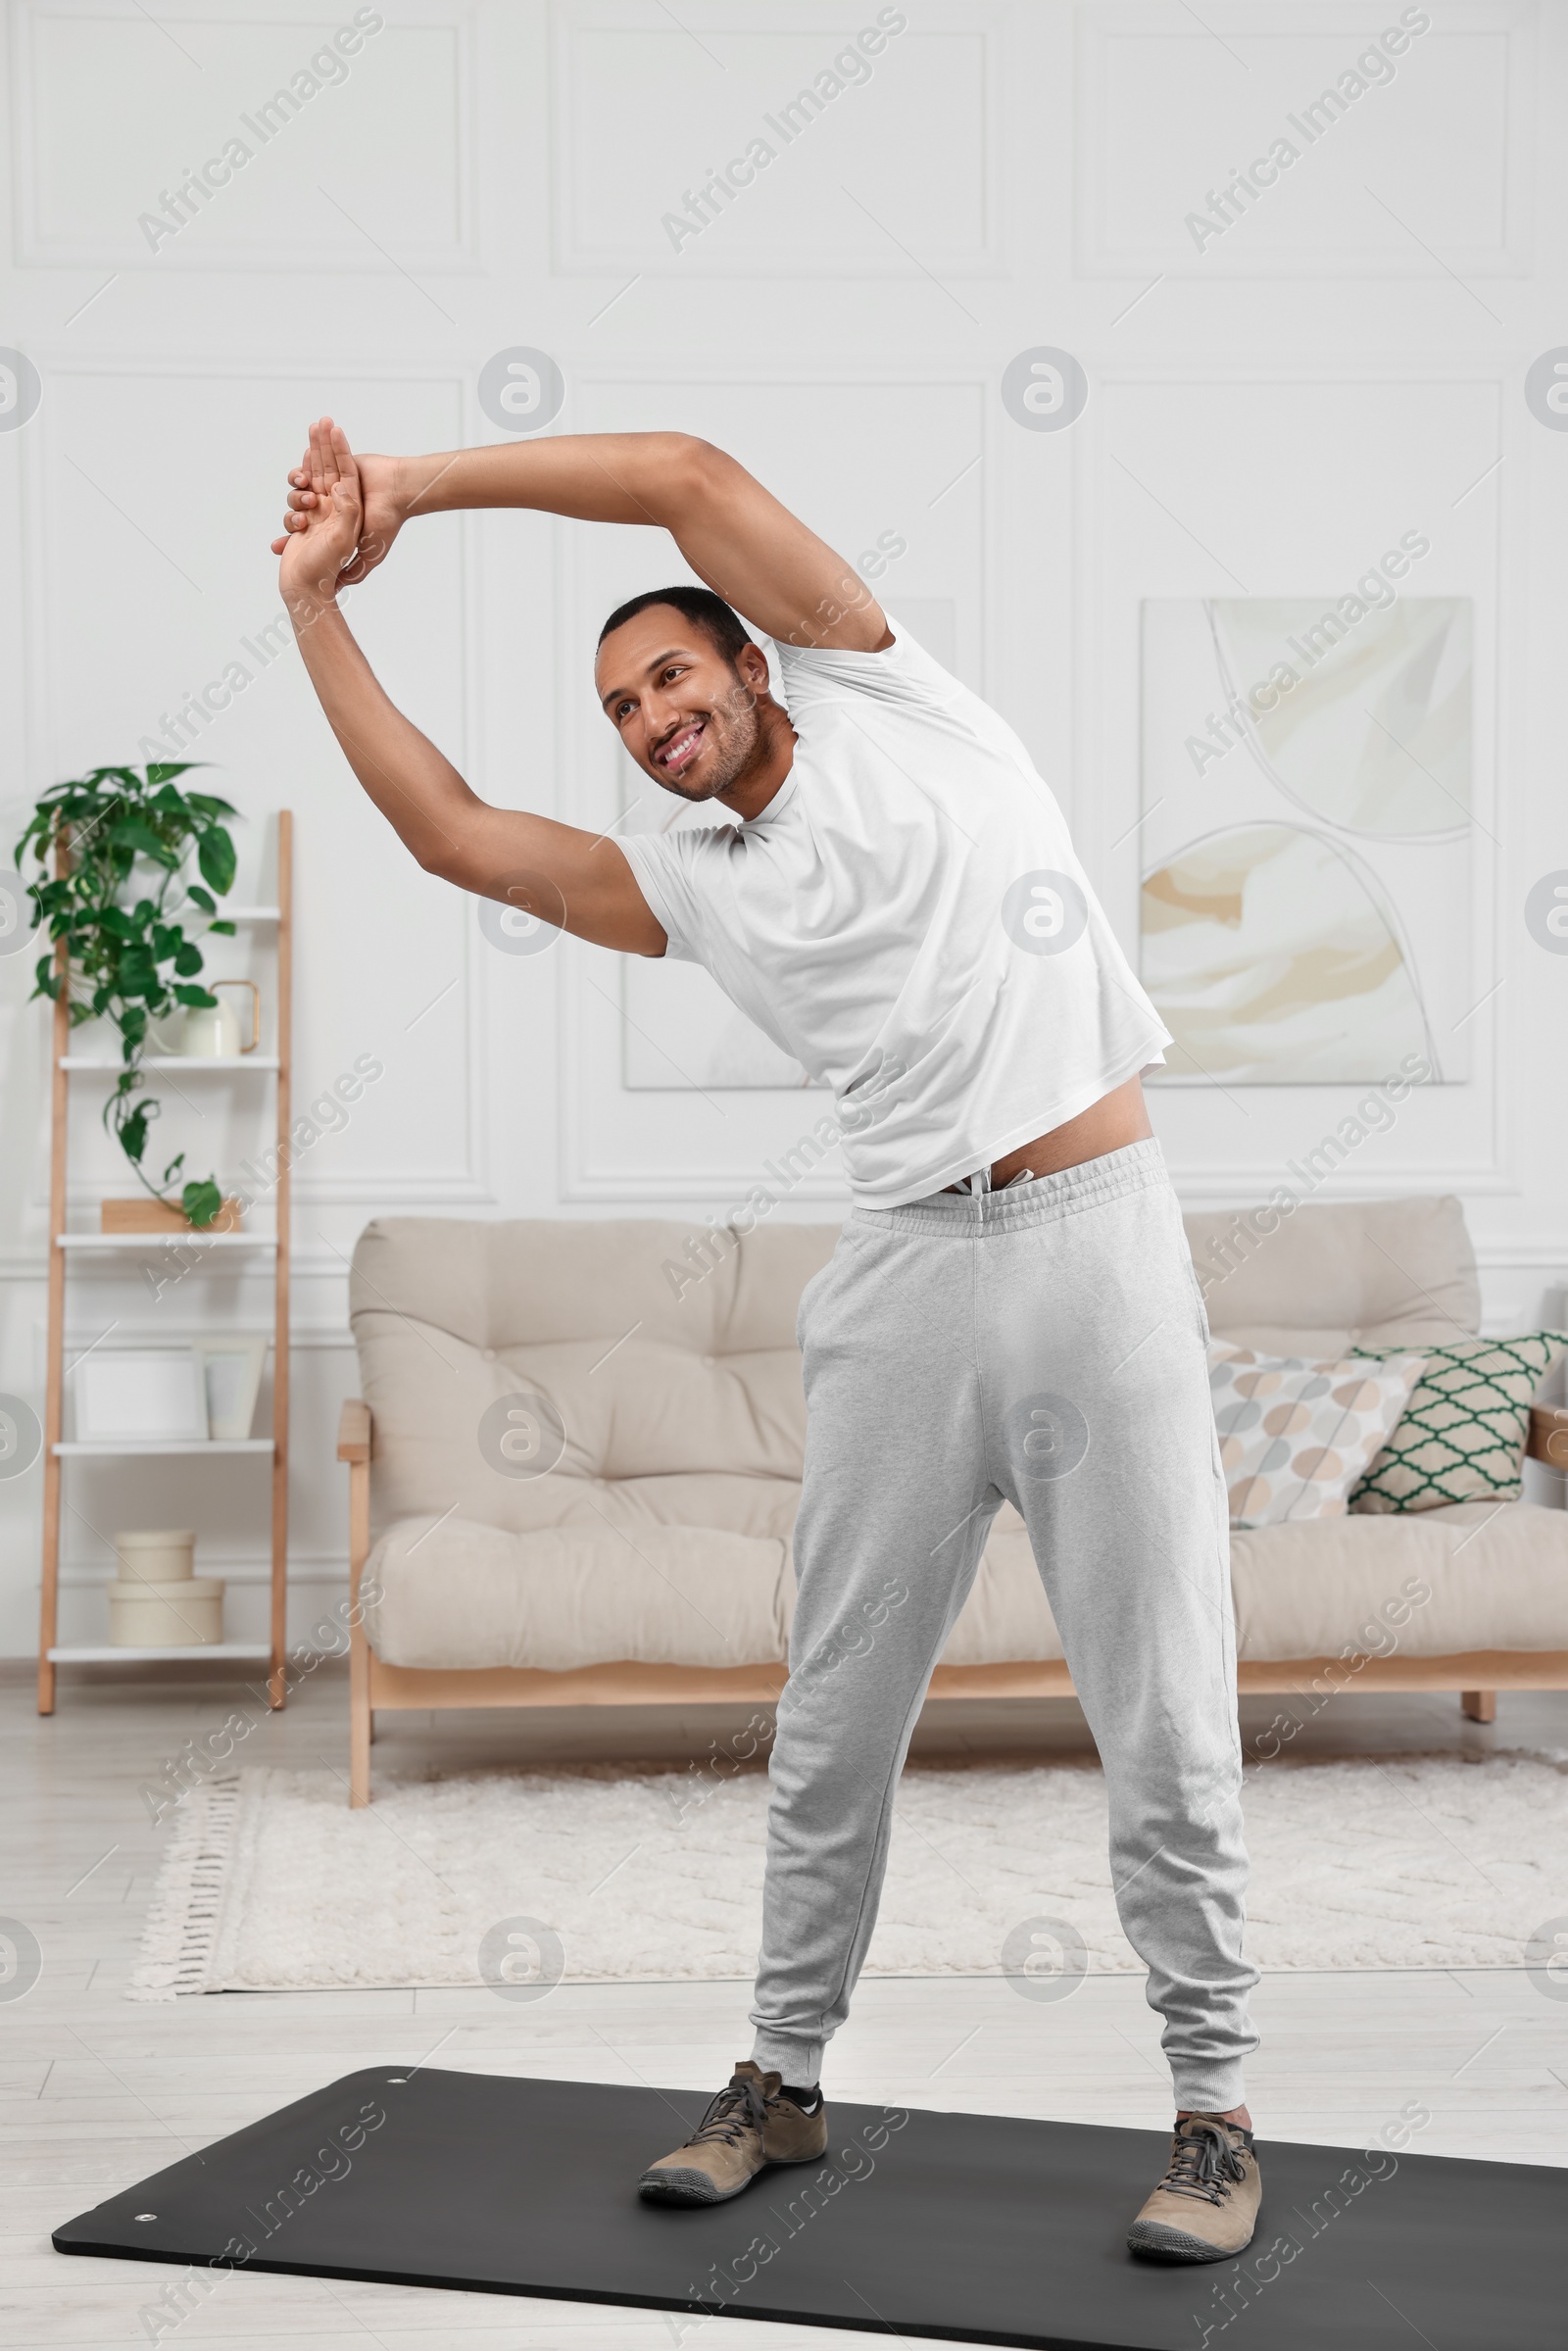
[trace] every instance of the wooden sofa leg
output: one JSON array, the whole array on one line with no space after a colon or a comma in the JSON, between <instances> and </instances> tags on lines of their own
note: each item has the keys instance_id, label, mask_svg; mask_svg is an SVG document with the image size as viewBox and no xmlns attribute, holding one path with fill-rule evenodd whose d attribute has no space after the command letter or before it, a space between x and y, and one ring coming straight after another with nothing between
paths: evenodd
<instances>
[{"instance_id":1,"label":"wooden sofa leg","mask_svg":"<svg viewBox=\"0 0 1568 2351\"><path fill-rule=\"evenodd\" d=\"M370 1749L373 1737L373 1714L370 1684L371 1655L363 1617L357 1607L351 1633L350 1665L350 1809L367 1807L370 1800Z\"/></svg>"},{"instance_id":2,"label":"wooden sofa leg","mask_svg":"<svg viewBox=\"0 0 1568 2351\"><path fill-rule=\"evenodd\" d=\"M350 1808L364 1808L370 1800L370 1747L373 1732L370 1681L370 1654L361 1599L362 1575L370 1549L369 1497L369 1469L372 1446L372 1419L368 1405L362 1399L350 1399L342 1405L337 1457L349 1465L350 1650Z\"/></svg>"},{"instance_id":3,"label":"wooden sofa leg","mask_svg":"<svg viewBox=\"0 0 1568 2351\"><path fill-rule=\"evenodd\" d=\"M355 1809L367 1806L370 1800L370 1749L371 1716L368 1691L363 1686L351 1690L350 1755L350 1806Z\"/></svg>"},{"instance_id":4,"label":"wooden sofa leg","mask_svg":"<svg viewBox=\"0 0 1568 2351\"><path fill-rule=\"evenodd\" d=\"M1466 1690L1461 1693L1461 1709L1465 1717L1479 1723L1490 1724L1494 1722L1496 1711L1496 1691L1490 1690Z\"/></svg>"}]
</instances>

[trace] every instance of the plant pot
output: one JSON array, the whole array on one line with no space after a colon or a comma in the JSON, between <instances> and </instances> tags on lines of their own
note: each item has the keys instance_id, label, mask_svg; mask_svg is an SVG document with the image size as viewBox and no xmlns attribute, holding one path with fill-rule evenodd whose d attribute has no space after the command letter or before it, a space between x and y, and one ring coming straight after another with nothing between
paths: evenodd
<instances>
[{"instance_id":1,"label":"plant pot","mask_svg":"<svg viewBox=\"0 0 1568 2351\"><path fill-rule=\"evenodd\" d=\"M163 1585L188 1581L193 1578L196 1536L192 1531L119 1531L113 1539L120 1571L119 1589L128 1585Z\"/></svg>"},{"instance_id":2,"label":"plant pot","mask_svg":"<svg viewBox=\"0 0 1568 2351\"><path fill-rule=\"evenodd\" d=\"M113 1645L129 1647L166 1647L205 1645L221 1642L224 1583L216 1580L182 1579L171 1582L114 1582L109 1587L110 1641Z\"/></svg>"},{"instance_id":3,"label":"plant pot","mask_svg":"<svg viewBox=\"0 0 1568 2351\"><path fill-rule=\"evenodd\" d=\"M103 1200L100 1210L100 1230L105 1234L150 1234L201 1232L234 1232L240 1229L242 1211L237 1198L225 1198L212 1224L199 1228L192 1227L181 1206L143 1196Z\"/></svg>"}]
</instances>

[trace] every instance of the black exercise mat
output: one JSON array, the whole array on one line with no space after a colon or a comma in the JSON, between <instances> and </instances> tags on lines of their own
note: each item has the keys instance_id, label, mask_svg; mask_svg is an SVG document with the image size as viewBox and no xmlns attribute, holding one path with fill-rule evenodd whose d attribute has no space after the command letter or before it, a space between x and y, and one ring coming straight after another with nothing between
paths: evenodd
<instances>
[{"instance_id":1,"label":"black exercise mat","mask_svg":"<svg viewBox=\"0 0 1568 2351\"><path fill-rule=\"evenodd\" d=\"M642 2204L635 2183L643 2165L681 2141L708 2102L696 2093L418 2069L409 2077L381 2067L353 2074L107 2201L54 2233L58 2251L713 2313L1062 2351L1204 2351L1205 2344L1306 2351L1558 2351L1568 2337L1563 2278L1568 2174L1559 2169L1269 2142L1262 2147L1265 2198L1254 2244L1240 2260L1198 2269L1152 2266L1128 2256L1125 2228L1157 2177L1170 2143L1164 2133L1013 2119L832 2104L830 2153L821 2163L770 2170L731 2203L690 2210ZM242 2278L168 2287L181 2312L214 2293L243 2294ZM705 2323L700 2314L677 2331L681 2351Z\"/></svg>"}]
</instances>

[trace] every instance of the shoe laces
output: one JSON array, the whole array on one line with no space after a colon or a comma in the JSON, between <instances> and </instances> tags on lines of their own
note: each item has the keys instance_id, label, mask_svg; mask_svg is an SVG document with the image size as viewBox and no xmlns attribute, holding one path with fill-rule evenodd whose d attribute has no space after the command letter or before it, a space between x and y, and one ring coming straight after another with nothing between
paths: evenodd
<instances>
[{"instance_id":1,"label":"shoe laces","mask_svg":"<svg viewBox=\"0 0 1568 2351\"><path fill-rule=\"evenodd\" d=\"M689 2144L737 2144L747 2131L765 2131L766 2102L759 2084L753 2078L735 2079L713 2098Z\"/></svg>"},{"instance_id":2,"label":"shoe laces","mask_svg":"<svg viewBox=\"0 0 1568 2351\"><path fill-rule=\"evenodd\" d=\"M1224 2203L1232 2184L1241 2182L1247 2176L1244 2161L1223 2125L1203 2118L1192 2118L1177 2129L1170 2165L1160 2184L1161 2191L1200 2198L1217 2206Z\"/></svg>"}]
</instances>

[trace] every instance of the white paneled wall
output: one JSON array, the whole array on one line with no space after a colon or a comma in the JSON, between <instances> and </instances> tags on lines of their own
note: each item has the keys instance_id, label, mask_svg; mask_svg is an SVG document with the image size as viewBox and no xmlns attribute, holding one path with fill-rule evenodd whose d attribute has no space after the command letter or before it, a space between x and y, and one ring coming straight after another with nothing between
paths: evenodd
<instances>
[{"instance_id":1,"label":"white paneled wall","mask_svg":"<svg viewBox=\"0 0 1568 2351\"><path fill-rule=\"evenodd\" d=\"M299 904L298 1099L304 1109L359 1059L381 1073L303 1152L296 1173L296 1634L340 1594L345 1533L331 1433L355 1375L344 1323L346 1258L372 1213L707 1216L735 1202L820 1114L819 1095L662 1082L651 1034L705 1015L688 970L630 969L570 942L517 956L488 943L468 903L419 872L359 795L302 681L267 549L306 418L327 408L368 449L503 438L477 395L485 362L518 346L548 353L565 383L553 430L682 426L729 446L877 582L878 592L1017 725L1064 802L1111 914L1132 941L1140 874L1140 612L1151 598L1338 594L1405 530L1429 537L1420 592L1470 598L1476 620L1477 821L1468 966L1455 946L1441 1015L1468 1045L1464 1082L1420 1090L1321 1195L1456 1189L1467 1200L1494 1326L1560 1312L1568 1267L1567 964L1525 928L1527 891L1568 861L1561 697L1568 438L1526 405L1526 369L1568 336L1563 216L1568 11L1511 0L1375 6L1273 0L388 0L314 11L277 0L9 0L11 170L0 340L39 370L37 413L0 410L0 692L7 847L38 789L96 762L197 756L244 811L240 898L267 897L273 808L296 810ZM681 569L662 537L502 514L416 523L350 610L392 693L489 797L604 827L639 793L592 702L590 649L610 605ZM260 1471L220 1464L73 1468L68 1480L66 1638L94 1633L114 1526L193 1523L242 1637L260 1629L266 1494ZM26 955L0 956L0 1390L41 1401L48 1051ZM1188 1199L1250 1204L1348 1114L1354 1089L1162 1088L1154 1116ZM134 1263L74 1277L72 1345L267 1321L264 1283L197 1272L162 1295ZM213 1079L186 1104L167 1093L163 1137L230 1175L257 1145L259 1088ZM0 1483L0 1651L24 1653L34 1637L38 1470ZM1079 359L1091 395L1070 429L1024 431L1000 397L1007 362L1046 344ZM72 1221L125 1185L83 1089L73 1136ZM832 1160L796 1183L777 1214L833 1219L845 1197Z\"/></svg>"}]
</instances>

